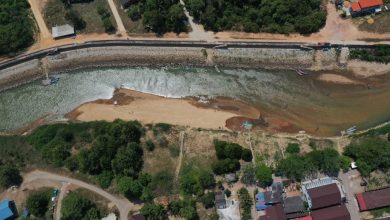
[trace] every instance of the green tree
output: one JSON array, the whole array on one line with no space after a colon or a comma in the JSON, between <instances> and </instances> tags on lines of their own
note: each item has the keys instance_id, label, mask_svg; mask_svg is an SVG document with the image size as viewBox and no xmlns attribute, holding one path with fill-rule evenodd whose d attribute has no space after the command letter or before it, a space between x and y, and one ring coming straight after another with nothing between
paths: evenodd
<instances>
[{"instance_id":1,"label":"green tree","mask_svg":"<svg viewBox=\"0 0 390 220\"><path fill-rule=\"evenodd\" d=\"M213 192L209 192L205 194L201 197L201 201L204 206L206 209L210 208L214 206L215 198L215 193Z\"/></svg>"},{"instance_id":2,"label":"green tree","mask_svg":"<svg viewBox=\"0 0 390 220\"><path fill-rule=\"evenodd\" d=\"M252 219L251 212L251 206L253 205L253 201L247 189L245 188L241 188L238 193L239 193L240 197L240 205L241 215L241 219L246 220L250 220Z\"/></svg>"},{"instance_id":3,"label":"green tree","mask_svg":"<svg viewBox=\"0 0 390 220\"><path fill-rule=\"evenodd\" d=\"M3 165L1 166L0 167L0 186L3 187L7 188L14 185L19 185L21 184L23 179L22 178L20 174L18 169L9 165Z\"/></svg>"},{"instance_id":4,"label":"green tree","mask_svg":"<svg viewBox=\"0 0 390 220\"><path fill-rule=\"evenodd\" d=\"M219 160L213 163L212 165L212 169L215 174L218 175L234 172L239 170L240 168L240 164L238 160L232 159L225 159L223 160Z\"/></svg>"},{"instance_id":5,"label":"green tree","mask_svg":"<svg viewBox=\"0 0 390 220\"><path fill-rule=\"evenodd\" d=\"M151 203L146 203L141 209L141 214L145 216L148 220L163 220L167 219L167 215L166 211L162 205L158 205Z\"/></svg>"},{"instance_id":6,"label":"green tree","mask_svg":"<svg viewBox=\"0 0 390 220\"><path fill-rule=\"evenodd\" d=\"M242 172L243 173L241 178L241 182L247 185L256 183L256 180L255 169L253 165L254 164L248 164L243 167Z\"/></svg>"},{"instance_id":7,"label":"green tree","mask_svg":"<svg viewBox=\"0 0 390 220\"><path fill-rule=\"evenodd\" d=\"M202 188L205 189L211 189L215 187L216 186L216 182L213 174L209 172L203 171L202 173L201 171L199 178L199 182Z\"/></svg>"},{"instance_id":8,"label":"green tree","mask_svg":"<svg viewBox=\"0 0 390 220\"><path fill-rule=\"evenodd\" d=\"M30 212L30 213L36 217L43 217L48 210L48 206L50 201L50 194L47 192L35 192L28 196L28 197L26 201L26 207Z\"/></svg>"},{"instance_id":9,"label":"green tree","mask_svg":"<svg viewBox=\"0 0 390 220\"><path fill-rule=\"evenodd\" d=\"M139 20L142 16L139 5L138 4L134 4L129 7L128 12L127 12L129 17L130 17L132 21L136 21Z\"/></svg>"},{"instance_id":10,"label":"green tree","mask_svg":"<svg viewBox=\"0 0 390 220\"><path fill-rule=\"evenodd\" d=\"M299 156L295 155L292 155L280 161L279 162L277 166L277 172L287 177L288 178L295 180L299 180L303 178L305 174L305 162L303 158Z\"/></svg>"},{"instance_id":11,"label":"green tree","mask_svg":"<svg viewBox=\"0 0 390 220\"><path fill-rule=\"evenodd\" d=\"M121 147L118 151L115 157L112 162L112 168L115 174L118 175L122 175L134 177L140 172L142 168L143 162L142 155L143 157L143 151L139 144L135 143L130 143L125 147Z\"/></svg>"},{"instance_id":12,"label":"green tree","mask_svg":"<svg viewBox=\"0 0 390 220\"><path fill-rule=\"evenodd\" d=\"M75 10L73 9L68 9L65 15L65 19L69 21L73 24L75 29L77 30L81 30L85 29L86 25L86 23L82 18L80 14Z\"/></svg>"},{"instance_id":13,"label":"green tree","mask_svg":"<svg viewBox=\"0 0 390 220\"><path fill-rule=\"evenodd\" d=\"M300 148L299 144L295 143L289 143L286 149L286 152L290 154L299 154L300 150Z\"/></svg>"},{"instance_id":14,"label":"green tree","mask_svg":"<svg viewBox=\"0 0 390 220\"><path fill-rule=\"evenodd\" d=\"M100 218L98 208L97 210L96 205L89 200L74 192L71 192L63 199L62 204L61 211L62 219L67 220L79 219L83 220L94 219L98 219ZM99 218L95 218L97 213L98 217Z\"/></svg>"},{"instance_id":15,"label":"green tree","mask_svg":"<svg viewBox=\"0 0 390 220\"><path fill-rule=\"evenodd\" d=\"M241 157L244 161L248 162L252 161L252 153L250 149L243 148L242 151Z\"/></svg>"},{"instance_id":16,"label":"green tree","mask_svg":"<svg viewBox=\"0 0 390 220\"><path fill-rule=\"evenodd\" d=\"M273 180L272 176L272 172L271 168L262 163L258 163L256 167L256 177L259 182L260 186L264 188L272 184Z\"/></svg>"}]
</instances>

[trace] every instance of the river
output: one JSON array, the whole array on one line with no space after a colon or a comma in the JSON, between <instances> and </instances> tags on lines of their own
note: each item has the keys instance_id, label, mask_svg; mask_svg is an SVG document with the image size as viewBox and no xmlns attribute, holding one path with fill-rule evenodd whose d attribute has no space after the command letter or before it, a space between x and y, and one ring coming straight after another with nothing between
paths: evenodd
<instances>
[{"instance_id":1,"label":"river","mask_svg":"<svg viewBox=\"0 0 390 220\"><path fill-rule=\"evenodd\" d=\"M64 114L72 110L84 102L111 97L115 89L122 86L134 90L169 97L180 97L204 95L209 96L224 96L236 98L251 104L259 108L263 114L287 120L298 128L319 135L337 135L340 130L355 125L360 129L365 129L390 120L390 79L388 75L380 78L380 86L371 85L369 89L366 85L337 85L321 82L315 79L314 73L307 76L298 76L294 71L280 71L241 69L223 69L219 72L212 68L178 67L153 68L147 67L106 67L100 68L78 70L59 74L60 80L57 84L45 87L38 81L14 88L0 93L0 131L12 130L27 124L41 117L50 115L51 119L61 119Z\"/></svg>"}]
</instances>

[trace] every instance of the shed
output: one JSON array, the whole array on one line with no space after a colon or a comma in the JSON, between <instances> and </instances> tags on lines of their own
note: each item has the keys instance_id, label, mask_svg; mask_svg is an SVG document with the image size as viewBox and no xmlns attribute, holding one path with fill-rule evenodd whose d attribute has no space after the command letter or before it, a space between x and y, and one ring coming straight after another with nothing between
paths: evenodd
<instances>
[{"instance_id":1,"label":"shed","mask_svg":"<svg viewBox=\"0 0 390 220\"><path fill-rule=\"evenodd\" d=\"M276 204L278 205L271 206L266 208L265 210L265 214L264 216L260 216L259 220L285 220L287 219L284 213L284 212L283 208L281 204Z\"/></svg>"},{"instance_id":2,"label":"shed","mask_svg":"<svg viewBox=\"0 0 390 220\"><path fill-rule=\"evenodd\" d=\"M57 39L63 37L71 36L75 34L75 31L73 26L69 24L66 24L64 25L52 27L52 35L53 39Z\"/></svg>"},{"instance_id":3,"label":"shed","mask_svg":"<svg viewBox=\"0 0 390 220\"><path fill-rule=\"evenodd\" d=\"M348 211L348 210L344 204L339 205L317 210L313 211L311 214L312 219L315 220L351 220L350 214Z\"/></svg>"},{"instance_id":4,"label":"shed","mask_svg":"<svg viewBox=\"0 0 390 220\"><path fill-rule=\"evenodd\" d=\"M5 200L3 200L0 204L0 219L2 220L6 220L13 219L15 215L13 209L13 205L11 201L7 199Z\"/></svg>"},{"instance_id":5,"label":"shed","mask_svg":"<svg viewBox=\"0 0 390 220\"><path fill-rule=\"evenodd\" d=\"M385 188L387 189L384 189L373 191L366 192L357 194L356 197L359 205L360 211L365 211L390 206L390 188Z\"/></svg>"},{"instance_id":6,"label":"shed","mask_svg":"<svg viewBox=\"0 0 390 220\"><path fill-rule=\"evenodd\" d=\"M223 191L220 191L215 194L215 198L216 208L218 209L222 209L226 208L226 201L225 196Z\"/></svg>"},{"instance_id":7,"label":"shed","mask_svg":"<svg viewBox=\"0 0 390 220\"><path fill-rule=\"evenodd\" d=\"M340 191L336 183L332 183L332 184L322 186L314 188L308 189L308 193L311 200L311 209L316 209L328 207L334 205L336 205L341 204L342 200Z\"/></svg>"}]
</instances>

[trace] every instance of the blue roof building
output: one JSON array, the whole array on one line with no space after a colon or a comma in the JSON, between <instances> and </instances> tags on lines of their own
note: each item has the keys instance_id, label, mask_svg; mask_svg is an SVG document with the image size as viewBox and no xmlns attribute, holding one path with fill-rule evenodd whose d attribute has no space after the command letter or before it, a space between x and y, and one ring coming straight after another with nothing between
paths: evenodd
<instances>
[{"instance_id":1,"label":"blue roof building","mask_svg":"<svg viewBox=\"0 0 390 220\"><path fill-rule=\"evenodd\" d=\"M259 211L265 210L265 209L269 206L265 204L265 196L264 192L258 192L256 195L256 210Z\"/></svg>"},{"instance_id":2,"label":"blue roof building","mask_svg":"<svg viewBox=\"0 0 390 220\"><path fill-rule=\"evenodd\" d=\"M7 200L3 200L0 204L0 220L6 220L13 219L14 217L14 213L11 207L12 205L10 200L6 199Z\"/></svg>"}]
</instances>

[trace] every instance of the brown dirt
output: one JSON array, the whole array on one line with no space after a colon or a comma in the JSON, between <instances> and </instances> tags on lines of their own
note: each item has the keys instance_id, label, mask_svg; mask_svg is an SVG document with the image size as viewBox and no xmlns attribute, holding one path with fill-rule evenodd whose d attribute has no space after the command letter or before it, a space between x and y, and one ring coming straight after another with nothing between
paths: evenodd
<instances>
[{"instance_id":1,"label":"brown dirt","mask_svg":"<svg viewBox=\"0 0 390 220\"><path fill-rule=\"evenodd\" d=\"M324 73L325 74L321 74L317 79L323 81L331 83L340 84L351 84L356 85L363 84L365 83L355 80L351 79L345 76L339 75L338 74Z\"/></svg>"}]
</instances>

